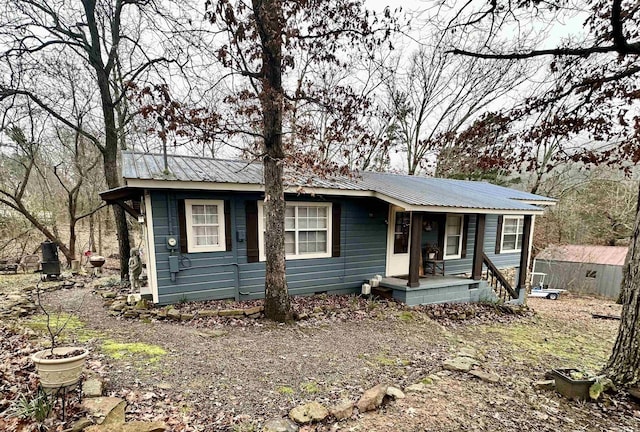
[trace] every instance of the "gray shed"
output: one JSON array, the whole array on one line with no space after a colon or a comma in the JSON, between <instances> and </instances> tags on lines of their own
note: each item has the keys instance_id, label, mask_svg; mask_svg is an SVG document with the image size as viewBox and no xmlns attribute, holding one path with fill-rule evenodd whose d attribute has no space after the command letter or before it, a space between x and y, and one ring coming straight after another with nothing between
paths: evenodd
<instances>
[{"instance_id":1,"label":"gray shed","mask_svg":"<svg viewBox=\"0 0 640 432\"><path fill-rule=\"evenodd\" d=\"M532 279L532 286L543 284L551 288L567 289L577 293L594 294L614 299L618 297L622 280L622 272L628 248L615 246L567 245L560 246L550 246L538 254L534 260Z\"/></svg>"}]
</instances>

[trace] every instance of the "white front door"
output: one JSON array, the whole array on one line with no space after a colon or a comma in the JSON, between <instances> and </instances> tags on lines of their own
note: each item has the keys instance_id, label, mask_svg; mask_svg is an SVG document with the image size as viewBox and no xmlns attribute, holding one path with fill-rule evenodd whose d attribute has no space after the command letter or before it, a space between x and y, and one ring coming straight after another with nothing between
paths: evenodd
<instances>
[{"instance_id":1,"label":"white front door","mask_svg":"<svg viewBox=\"0 0 640 432\"><path fill-rule=\"evenodd\" d=\"M387 248L387 257L386 276L396 276L407 275L409 271L410 230L411 220L411 213L404 211L401 207L391 206L389 218Z\"/></svg>"}]
</instances>

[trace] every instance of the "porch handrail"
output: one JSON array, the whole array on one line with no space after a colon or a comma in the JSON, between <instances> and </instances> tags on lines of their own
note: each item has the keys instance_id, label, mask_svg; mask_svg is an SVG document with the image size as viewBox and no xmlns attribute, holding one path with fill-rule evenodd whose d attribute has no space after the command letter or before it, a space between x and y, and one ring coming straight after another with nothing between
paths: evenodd
<instances>
[{"instance_id":1,"label":"porch handrail","mask_svg":"<svg viewBox=\"0 0 640 432\"><path fill-rule=\"evenodd\" d=\"M483 264L488 268L487 279L495 290L498 295L502 300L506 300L506 294L508 294L511 299L518 299L518 295L509 282L484 252L482 252L482 258Z\"/></svg>"}]
</instances>

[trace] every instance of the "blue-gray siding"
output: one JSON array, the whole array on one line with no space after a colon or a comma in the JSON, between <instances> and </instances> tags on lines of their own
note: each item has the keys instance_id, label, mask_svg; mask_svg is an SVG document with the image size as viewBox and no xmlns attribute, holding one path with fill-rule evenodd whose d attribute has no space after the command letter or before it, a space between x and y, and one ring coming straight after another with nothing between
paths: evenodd
<instances>
[{"instance_id":1,"label":"blue-gray siding","mask_svg":"<svg viewBox=\"0 0 640 432\"><path fill-rule=\"evenodd\" d=\"M246 232L245 202L260 200L260 195L252 193L224 193L179 190L175 191L151 191L151 199L153 218L159 304L175 303L184 299L195 300L234 298L241 299L251 299L263 297L265 268L265 262L247 263L247 241L238 241L238 232ZM388 204L368 198L337 198L330 201L341 204L341 257L295 260L287 260L287 280L290 293L296 295L324 292L356 292L363 281L377 274L385 274L386 255ZM166 239L169 235L179 238L177 202L182 199L199 199L228 200L230 204L232 251L191 253L183 254L172 252L179 258L179 270L173 282L169 270L169 258L172 253L166 246ZM499 268L519 267L520 253L507 253L495 254L498 215L487 215L484 244L484 251ZM446 275L470 273L472 266L476 226L476 215L470 215L465 258L446 261Z\"/></svg>"},{"instance_id":2,"label":"blue-gray siding","mask_svg":"<svg viewBox=\"0 0 640 432\"><path fill-rule=\"evenodd\" d=\"M246 218L245 209L246 201L260 200L260 195L237 193L231 194L188 191L153 191L151 199L153 216L158 282L158 295L160 304L174 303L183 299L194 300L231 298L248 299L263 297L265 262L247 263L246 242L237 242L238 231L246 231ZM354 292L359 289L362 282L376 274L384 274L386 250L386 230L387 204L375 200L351 198L331 200L341 205L341 257L287 261L287 280L290 294L309 294L326 291L337 292ZM182 254L180 258L180 268L175 281L171 281L169 266L170 251L166 248L166 237L170 234L179 238L177 203L181 199L212 199L229 200L231 204L230 210L232 241L232 252L206 252Z\"/></svg>"}]
</instances>

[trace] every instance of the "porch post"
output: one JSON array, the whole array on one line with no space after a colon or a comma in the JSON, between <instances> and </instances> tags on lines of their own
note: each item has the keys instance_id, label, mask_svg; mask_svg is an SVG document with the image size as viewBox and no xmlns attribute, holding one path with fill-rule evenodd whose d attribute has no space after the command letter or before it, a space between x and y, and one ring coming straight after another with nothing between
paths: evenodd
<instances>
[{"instance_id":1,"label":"porch post","mask_svg":"<svg viewBox=\"0 0 640 432\"><path fill-rule=\"evenodd\" d=\"M409 276L407 286L412 288L420 286L419 277L419 273L421 249L422 223L423 217L422 212L411 212L411 232L409 264Z\"/></svg>"},{"instance_id":2,"label":"porch post","mask_svg":"<svg viewBox=\"0 0 640 432\"><path fill-rule=\"evenodd\" d=\"M472 270L472 280L480 280L482 277L482 270L483 262L482 258L484 242L486 214L476 214L476 226L474 246L474 250Z\"/></svg>"},{"instance_id":3,"label":"porch post","mask_svg":"<svg viewBox=\"0 0 640 432\"><path fill-rule=\"evenodd\" d=\"M526 285L526 280L529 262L529 256L531 235L532 225L532 215L525 215L524 217L523 232L521 250L520 260L519 275L517 286L517 291L519 294L520 289L524 289Z\"/></svg>"}]
</instances>

